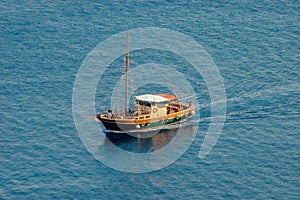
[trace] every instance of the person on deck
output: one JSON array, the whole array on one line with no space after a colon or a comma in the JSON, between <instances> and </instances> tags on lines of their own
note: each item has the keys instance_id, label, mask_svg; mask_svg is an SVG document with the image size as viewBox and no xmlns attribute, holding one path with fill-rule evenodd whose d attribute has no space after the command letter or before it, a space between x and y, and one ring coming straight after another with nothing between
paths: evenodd
<instances>
[{"instance_id":1,"label":"person on deck","mask_svg":"<svg viewBox=\"0 0 300 200\"><path fill-rule=\"evenodd\" d=\"M107 115L108 118L112 118L112 111L113 110L109 109Z\"/></svg>"}]
</instances>

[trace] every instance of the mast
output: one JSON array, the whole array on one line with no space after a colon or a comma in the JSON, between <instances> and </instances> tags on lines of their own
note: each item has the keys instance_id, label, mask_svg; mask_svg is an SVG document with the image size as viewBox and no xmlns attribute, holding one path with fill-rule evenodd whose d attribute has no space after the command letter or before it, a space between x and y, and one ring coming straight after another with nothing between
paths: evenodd
<instances>
[{"instance_id":1,"label":"mast","mask_svg":"<svg viewBox=\"0 0 300 200\"><path fill-rule=\"evenodd\" d=\"M127 32L126 45L125 61L126 67L125 72L126 80L125 95L125 116L128 111L128 76L129 60L129 36Z\"/></svg>"}]
</instances>

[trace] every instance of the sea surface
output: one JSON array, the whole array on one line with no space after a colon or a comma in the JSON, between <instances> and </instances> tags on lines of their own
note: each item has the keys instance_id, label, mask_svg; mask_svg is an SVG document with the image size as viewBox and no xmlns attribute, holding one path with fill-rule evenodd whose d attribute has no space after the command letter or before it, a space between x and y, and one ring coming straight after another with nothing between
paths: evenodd
<instances>
[{"instance_id":1,"label":"sea surface","mask_svg":"<svg viewBox=\"0 0 300 200\"><path fill-rule=\"evenodd\" d=\"M281 0L242 1L133 1L44 1L29 0L25 1L0 1L0 58L1 62L0 81L1 85L0 102L1 109L0 126L0 199L300 199L300 193L300 30L300 1ZM78 71L87 55L100 43L120 32L142 27L156 27L180 32L198 42L209 54L218 68L223 79L226 95L226 119L222 132L210 154L200 160L198 154L212 119L210 98L204 80L190 71L177 67L194 88L198 96L200 119L196 135L192 143L182 156L173 163L159 170L146 173L127 173L108 167L87 150L78 134L73 118L72 107L73 88ZM106 138L127 151L141 153L154 151L169 142L173 133L167 132L156 136L155 143L148 139L140 140L130 137L118 137ZM106 109L106 101L110 96L113 87L121 73L122 64L111 66L99 83L96 96L96 111ZM157 63L185 65L185 60L167 52L156 52L160 57L153 58L153 52L147 49L132 53L132 66L155 61ZM168 90L151 84L141 88L138 92ZM123 57L114 62L122 63Z\"/></svg>"}]
</instances>

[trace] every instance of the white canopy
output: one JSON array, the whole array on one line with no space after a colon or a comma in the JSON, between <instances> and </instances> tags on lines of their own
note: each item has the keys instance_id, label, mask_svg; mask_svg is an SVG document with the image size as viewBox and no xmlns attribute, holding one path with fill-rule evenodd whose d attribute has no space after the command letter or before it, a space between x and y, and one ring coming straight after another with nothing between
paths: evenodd
<instances>
[{"instance_id":1,"label":"white canopy","mask_svg":"<svg viewBox=\"0 0 300 200\"><path fill-rule=\"evenodd\" d=\"M134 98L141 101L153 102L157 102L155 103L170 101L170 99L163 97L159 95L147 94L143 95L137 96Z\"/></svg>"}]
</instances>

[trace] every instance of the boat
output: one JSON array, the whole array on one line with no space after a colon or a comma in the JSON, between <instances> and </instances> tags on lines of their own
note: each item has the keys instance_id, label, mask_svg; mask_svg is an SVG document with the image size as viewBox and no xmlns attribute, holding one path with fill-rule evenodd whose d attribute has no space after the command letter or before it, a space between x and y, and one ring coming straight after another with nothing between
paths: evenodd
<instances>
[{"instance_id":1,"label":"boat","mask_svg":"<svg viewBox=\"0 0 300 200\"><path fill-rule=\"evenodd\" d=\"M127 33L126 43L125 60L125 77L126 81L125 94L125 108L122 113L114 112L110 109L109 109L104 112L100 112L96 114L96 119L103 124L107 132L122 132L120 133L145 130L150 130L160 129L166 125L177 124L186 120L195 113L195 107L190 100L186 102L187 98L184 99L185 101L178 99L175 95L169 94L145 94L139 95L134 97L134 108L130 109L128 106L128 79L129 57L129 37Z\"/></svg>"}]
</instances>

